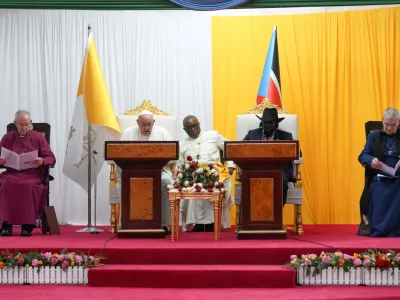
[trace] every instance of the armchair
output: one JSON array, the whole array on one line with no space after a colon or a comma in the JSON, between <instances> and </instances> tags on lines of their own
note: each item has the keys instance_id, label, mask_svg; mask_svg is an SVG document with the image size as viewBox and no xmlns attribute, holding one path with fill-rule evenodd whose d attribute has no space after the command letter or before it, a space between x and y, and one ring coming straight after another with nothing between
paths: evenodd
<instances>
[{"instance_id":1,"label":"armchair","mask_svg":"<svg viewBox=\"0 0 400 300\"><path fill-rule=\"evenodd\" d=\"M46 174L44 184L47 185L47 192L46 203L42 205L41 210L37 219L37 227L41 229L44 236L48 232L50 232L47 222L46 215L44 212L44 207L49 205L50 186L49 183L54 180L54 177L50 175L49 169L55 166L45 166L44 168ZM51 125L47 123L32 123L33 129L34 130L43 134L45 138L50 146L50 139ZM7 126L7 132L9 132L16 129L15 124L10 122Z\"/></svg>"},{"instance_id":2,"label":"armchair","mask_svg":"<svg viewBox=\"0 0 400 300\"><path fill-rule=\"evenodd\" d=\"M357 235L366 235L365 232L369 230L367 225L368 223L368 215L364 212L368 212L369 208L369 189L374 177L378 174L376 170L365 165L364 166L365 177L364 188L360 198L360 215L361 221L359 230ZM365 123L365 133L367 138L369 134L373 132L382 130L383 126L381 121L369 121Z\"/></svg>"},{"instance_id":3,"label":"armchair","mask_svg":"<svg viewBox=\"0 0 400 300\"><path fill-rule=\"evenodd\" d=\"M259 127L260 120L253 115L257 114L261 116L265 108L277 108L280 117L286 117L279 125L279 129L289 132L292 134L294 140L298 140L298 120L297 115L288 114L287 111L279 108L273 104L266 98L261 104L257 105L254 109L248 110L243 114L236 117L236 136L237 140L243 140L248 131ZM295 227L294 231L298 234L303 234L301 204L302 206L302 192L301 179L300 166L303 162L302 157L298 160L294 161L294 178L296 178L296 183L289 182L286 204L291 204L295 205L294 220ZM241 201L241 185L240 170L238 170L236 179L235 194L235 201L237 208L237 225L240 229L240 219L241 209L240 205Z\"/></svg>"},{"instance_id":4,"label":"armchair","mask_svg":"<svg viewBox=\"0 0 400 300\"><path fill-rule=\"evenodd\" d=\"M155 106L153 106L150 100L144 100L142 104L131 110L126 111L123 115L117 116L118 122L120 127L121 133L126 129L137 124L136 120L141 111L147 110L153 113L156 124L166 128L173 138L177 140L178 131L177 126L177 116L169 116L168 113L159 109ZM110 162L111 167L110 174L110 193L111 215L110 222L111 224L110 233L117 234L118 230L119 219L120 213L120 200L117 191L117 170L116 166L114 162Z\"/></svg>"}]
</instances>

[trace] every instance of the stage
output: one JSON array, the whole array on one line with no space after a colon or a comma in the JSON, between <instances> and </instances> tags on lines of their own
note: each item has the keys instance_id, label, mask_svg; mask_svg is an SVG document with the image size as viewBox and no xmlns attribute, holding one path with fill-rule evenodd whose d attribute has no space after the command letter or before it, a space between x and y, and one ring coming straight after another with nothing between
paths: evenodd
<instances>
[{"instance_id":1,"label":"stage","mask_svg":"<svg viewBox=\"0 0 400 300\"><path fill-rule=\"evenodd\" d=\"M351 255L355 252L362 252L370 248L400 250L400 238L369 238L356 236L357 225L322 225L304 227L305 234L301 237L289 232L286 240L237 240L233 229L222 232L221 241L217 242L213 241L213 233L195 233L191 232L181 233L179 240L172 242L169 238L161 239L119 239L109 233L107 227L101 227L107 231L99 234L81 233L75 232L82 227L70 226L61 226L61 235L42 235L39 230L35 230L32 237L20 237L18 228L14 229L14 237L0 237L0 249L17 249L21 252L36 251L60 251L66 248L70 251L81 251L92 254L103 254L105 266L89 270L89 285L107 287L164 288L192 288L196 289L211 288L282 288L297 289L295 283L295 272L282 266L294 254L315 253L319 255L321 251L333 251L338 250Z\"/></svg>"}]
</instances>

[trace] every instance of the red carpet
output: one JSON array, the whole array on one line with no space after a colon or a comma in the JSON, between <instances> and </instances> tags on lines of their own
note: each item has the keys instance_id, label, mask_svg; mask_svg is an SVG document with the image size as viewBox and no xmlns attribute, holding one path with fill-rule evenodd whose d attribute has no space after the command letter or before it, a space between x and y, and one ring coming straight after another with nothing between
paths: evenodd
<instances>
[{"instance_id":1,"label":"red carpet","mask_svg":"<svg viewBox=\"0 0 400 300\"><path fill-rule=\"evenodd\" d=\"M89 275L89 286L96 286L136 287L169 288L233 288L237 287L244 288L267 288L271 287L278 288L288 288L295 287L295 271L280 266L266 265L110 265L90 270Z\"/></svg>"},{"instance_id":2,"label":"red carpet","mask_svg":"<svg viewBox=\"0 0 400 300\"><path fill-rule=\"evenodd\" d=\"M42 236L38 230L31 238L13 237L0 237L0 248L18 249L22 252L33 250L42 251L59 251L67 247L69 251L82 251L93 254L101 253L107 258L104 262L107 266L89 270L89 284L94 286L145 287L156 287L160 288L173 287L189 287L194 288L217 287L221 288L234 287L240 288L255 287L293 287L295 282L294 272L281 267L292 254L314 253L318 254L322 251L339 250L351 254L371 248L400 250L400 239L392 238L369 238L356 236L357 225L319 225L317 226L305 226L305 235L299 236L288 234L288 240L260 240L240 241L236 239L233 230L223 232L221 242L213 242L213 233L196 233L188 232L181 235L179 240L173 242L168 239L118 239L106 232L96 235L75 232L79 227L62 226L60 236Z\"/></svg>"},{"instance_id":3,"label":"red carpet","mask_svg":"<svg viewBox=\"0 0 400 300\"><path fill-rule=\"evenodd\" d=\"M324 299L335 300L389 300L400 299L400 289L393 287L298 287L294 289L283 289L279 288L275 289L153 289L123 288L112 288L64 286L21 286L17 288L14 286L0 286L0 300L11 300L40 300L55 299L60 300L83 299L107 300L111 299L120 300L199 300L207 299L212 300L266 300L270 299L289 300L320 300Z\"/></svg>"}]
</instances>

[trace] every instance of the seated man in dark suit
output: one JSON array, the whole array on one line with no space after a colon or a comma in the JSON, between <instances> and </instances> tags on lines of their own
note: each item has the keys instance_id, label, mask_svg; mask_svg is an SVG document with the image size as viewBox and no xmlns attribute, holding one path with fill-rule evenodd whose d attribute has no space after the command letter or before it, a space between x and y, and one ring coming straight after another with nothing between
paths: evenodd
<instances>
[{"instance_id":1,"label":"seated man in dark suit","mask_svg":"<svg viewBox=\"0 0 400 300\"><path fill-rule=\"evenodd\" d=\"M365 167L376 171L377 175L370 186L366 186L361 201L361 206L362 221L357 235L373 236L400 237L400 168L394 173L388 173L382 168L386 166L394 169L399 162L400 152L400 133L399 129L400 121L400 112L395 108L389 108L385 110L382 120L383 126L383 130L370 133L363 149L358 158L359 162Z\"/></svg>"},{"instance_id":2,"label":"seated man in dark suit","mask_svg":"<svg viewBox=\"0 0 400 300\"><path fill-rule=\"evenodd\" d=\"M259 128L255 129L249 131L243 140L293 140L292 134L288 132L284 131L278 129L280 122L285 118L278 118L278 113L276 108L264 109L262 117L255 116L261 120ZM286 202L287 193L288 187L288 182L296 182L293 173L293 162L290 160L283 170L283 206Z\"/></svg>"}]
</instances>

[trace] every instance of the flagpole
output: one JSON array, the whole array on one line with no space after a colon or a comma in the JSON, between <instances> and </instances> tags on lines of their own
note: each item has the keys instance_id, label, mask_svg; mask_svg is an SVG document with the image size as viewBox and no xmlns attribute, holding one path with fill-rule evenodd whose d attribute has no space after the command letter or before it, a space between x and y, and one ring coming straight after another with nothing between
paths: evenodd
<instances>
[{"instance_id":1,"label":"flagpole","mask_svg":"<svg viewBox=\"0 0 400 300\"><path fill-rule=\"evenodd\" d=\"M91 192L92 170L92 131L91 124L88 120L88 131L87 135L88 145L88 187L87 191L88 193L88 222L87 227L76 231L77 232L82 232L99 233L104 230L98 229L92 226L91 222L92 198ZM88 41L85 55L84 68L84 72L83 74L84 78L83 83L84 81L83 87L84 93L83 91L84 102L85 98L86 92L85 94L86 80L86 71L88 52L89 43L89 39L91 32L91 27L92 26L88 25Z\"/></svg>"}]
</instances>

